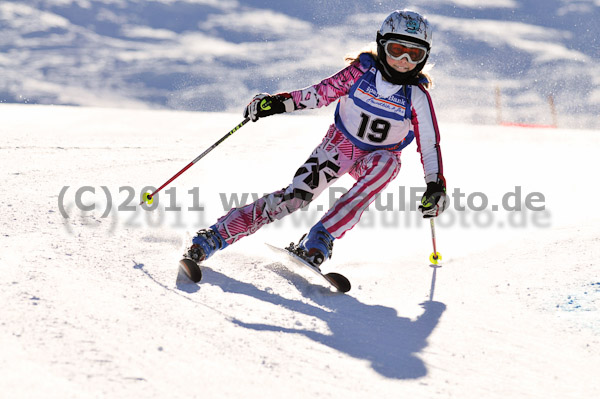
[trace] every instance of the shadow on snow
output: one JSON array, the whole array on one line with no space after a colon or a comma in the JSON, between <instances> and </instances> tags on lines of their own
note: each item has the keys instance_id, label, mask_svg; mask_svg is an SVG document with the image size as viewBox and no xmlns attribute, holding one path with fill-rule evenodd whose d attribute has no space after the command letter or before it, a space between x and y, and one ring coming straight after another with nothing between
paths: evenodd
<instances>
[{"instance_id":1,"label":"shadow on snow","mask_svg":"<svg viewBox=\"0 0 600 399\"><path fill-rule=\"evenodd\" d=\"M204 283L218 286L225 292L244 295L322 320L330 328L331 334L323 334L306 328L289 328L271 324L248 323L233 317L232 322L240 326L257 331L271 331L302 335L314 341L358 359L369 360L373 369L384 377L398 379L416 379L427 375L427 369L423 361L416 355L427 346L427 339L439 322L441 316L446 308L445 304L432 300L436 269L433 275L430 301L422 303L423 313L415 320L399 316L394 308L377 305L367 305L347 294L338 294L324 288L319 290L304 278L290 272L275 271L293 283L303 295L320 306L315 306L300 300L287 299L280 295L262 290L251 284L239 281L209 268L203 267ZM177 286L182 290L185 285Z\"/></svg>"}]
</instances>

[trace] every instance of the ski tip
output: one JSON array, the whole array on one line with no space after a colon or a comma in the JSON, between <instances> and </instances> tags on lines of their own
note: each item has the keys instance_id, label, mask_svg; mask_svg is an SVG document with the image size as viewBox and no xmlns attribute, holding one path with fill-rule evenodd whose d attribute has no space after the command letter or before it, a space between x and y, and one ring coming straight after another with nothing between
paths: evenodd
<instances>
[{"instance_id":1,"label":"ski tip","mask_svg":"<svg viewBox=\"0 0 600 399\"><path fill-rule=\"evenodd\" d=\"M328 273L323 275L337 290L343 293L350 291L351 287L350 281L344 276L338 273L332 273Z\"/></svg>"},{"instance_id":2,"label":"ski tip","mask_svg":"<svg viewBox=\"0 0 600 399\"><path fill-rule=\"evenodd\" d=\"M181 271L182 270L185 273L187 277L195 283L198 283L202 278L202 273L200 267L193 261L190 259L184 258L179 261Z\"/></svg>"}]
</instances>

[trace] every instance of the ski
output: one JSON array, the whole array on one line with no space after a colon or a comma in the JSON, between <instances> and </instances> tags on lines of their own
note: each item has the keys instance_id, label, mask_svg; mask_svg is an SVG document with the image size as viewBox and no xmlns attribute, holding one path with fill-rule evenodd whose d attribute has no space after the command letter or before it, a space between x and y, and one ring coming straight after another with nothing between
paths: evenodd
<instances>
[{"instance_id":1,"label":"ski","mask_svg":"<svg viewBox=\"0 0 600 399\"><path fill-rule=\"evenodd\" d=\"M312 265L300 256L293 252L294 244L292 243L289 247L283 248L266 243L266 244L270 249L279 254L286 254L293 263L302 267L310 270L322 278L331 286L344 293L349 291L351 288L351 283L346 277L338 273L329 273L323 274L319 268Z\"/></svg>"},{"instance_id":2,"label":"ski","mask_svg":"<svg viewBox=\"0 0 600 399\"><path fill-rule=\"evenodd\" d=\"M341 274L332 272L330 273L323 274L319 268L312 265L297 254L293 252L294 245L292 244L286 248L281 248L270 244L266 244L270 249L277 253L286 255L293 263L311 271L319 276L336 289L341 292L348 292L351 288L351 283L346 277ZM179 262L180 268L189 279L195 283L201 282L202 277L202 271L198 264L189 258L182 258Z\"/></svg>"},{"instance_id":3,"label":"ski","mask_svg":"<svg viewBox=\"0 0 600 399\"><path fill-rule=\"evenodd\" d=\"M186 275L189 279L196 283L198 283L202 278L202 273L200 267L193 260L186 258L179 260L180 268Z\"/></svg>"}]
</instances>

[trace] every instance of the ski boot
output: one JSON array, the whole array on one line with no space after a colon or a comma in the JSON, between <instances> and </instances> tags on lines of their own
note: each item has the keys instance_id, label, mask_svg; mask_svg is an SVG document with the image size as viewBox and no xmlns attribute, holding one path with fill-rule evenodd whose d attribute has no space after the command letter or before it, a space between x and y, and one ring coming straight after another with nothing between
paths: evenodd
<instances>
[{"instance_id":1,"label":"ski boot","mask_svg":"<svg viewBox=\"0 0 600 399\"><path fill-rule=\"evenodd\" d=\"M189 278L195 282L199 282L202 277L201 269L199 268L199 264L207 259L217 251L223 249L228 246L228 245L214 226L209 229L203 229L197 232L196 236L192 240L192 244L188 250L184 253L183 257L180 261L180 266L187 276Z\"/></svg>"},{"instance_id":2,"label":"ski boot","mask_svg":"<svg viewBox=\"0 0 600 399\"><path fill-rule=\"evenodd\" d=\"M325 260L331 258L334 238L325 228L320 222L311 228L311 230L301 238L299 243L296 247L295 253L304 259L316 268L320 270L320 267Z\"/></svg>"}]
</instances>

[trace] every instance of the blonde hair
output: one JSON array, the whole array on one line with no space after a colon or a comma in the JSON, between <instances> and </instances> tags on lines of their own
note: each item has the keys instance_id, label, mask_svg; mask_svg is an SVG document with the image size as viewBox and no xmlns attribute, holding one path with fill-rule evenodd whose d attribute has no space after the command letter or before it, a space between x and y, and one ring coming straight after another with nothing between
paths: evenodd
<instances>
[{"instance_id":1,"label":"blonde hair","mask_svg":"<svg viewBox=\"0 0 600 399\"><path fill-rule=\"evenodd\" d=\"M377 48L377 42L371 42L360 50L349 53L344 56L344 60L348 66L349 65L359 61L360 55L364 53L372 55L375 60L378 61ZM427 89L431 89L433 86L433 80L430 74L430 72L433 67L434 66L428 63L418 75L419 78L423 77L427 79L428 83L422 85Z\"/></svg>"}]
</instances>

